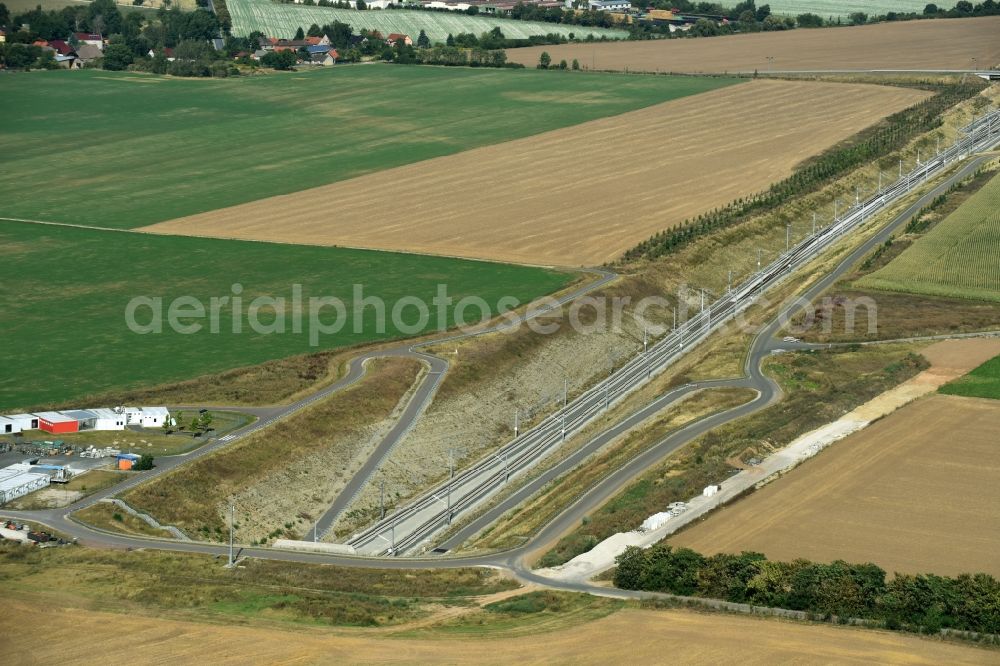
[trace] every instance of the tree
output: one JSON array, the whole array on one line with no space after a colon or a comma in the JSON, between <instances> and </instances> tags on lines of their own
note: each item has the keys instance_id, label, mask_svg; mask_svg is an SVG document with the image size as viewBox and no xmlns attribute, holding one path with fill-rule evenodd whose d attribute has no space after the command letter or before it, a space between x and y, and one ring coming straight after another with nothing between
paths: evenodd
<instances>
[{"instance_id":1,"label":"tree","mask_svg":"<svg viewBox=\"0 0 1000 666\"><path fill-rule=\"evenodd\" d=\"M849 17L853 25L862 25L868 22L868 15L863 12L855 12L851 13Z\"/></svg>"},{"instance_id":2,"label":"tree","mask_svg":"<svg viewBox=\"0 0 1000 666\"><path fill-rule=\"evenodd\" d=\"M265 67L271 68L277 70L291 70L297 63L297 57L294 51L287 50L282 51L271 51L265 54L261 59L261 64Z\"/></svg>"},{"instance_id":3,"label":"tree","mask_svg":"<svg viewBox=\"0 0 1000 666\"><path fill-rule=\"evenodd\" d=\"M551 56L547 52L543 51L540 56L539 60L538 69L548 69L551 63Z\"/></svg>"},{"instance_id":4,"label":"tree","mask_svg":"<svg viewBox=\"0 0 1000 666\"><path fill-rule=\"evenodd\" d=\"M202 413L200 418L200 422L199 424L201 428L207 430L211 425L213 421L213 416L211 412L207 411Z\"/></svg>"},{"instance_id":5,"label":"tree","mask_svg":"<svg viewBox=\"0 0 1000 666\"><path fill-rule=\"evenodd\" d=\"M295 41L296 40L300 40L300 41L305 39L305 33L302 27L300 26L297 30L294 36Z\"/></svg>"},{"instance_id":6,"label":"tree","mask_svg":"<svg viewBox=\"0 0 1000 666\"><path fill-rule=\"evenodd\" d=\"M306 34L310 37L322 37L323 33L319 25L313 23L309 28Z\"/></svg>"},{"instance_id":7,"label":"tree","mask_svg":"<svg viewBox=\"0 0 1000 666\"><path fill-rule=\"evenodd\" d=\"M141 454L139 461L135 465L133 469L137 471L144 471L153 469L154 465L154 457L150 455L146 454Z\"/></svg>"},{"instance_id":8,"label":"tree","mask_svg":"<svg viewBox=\"0 0 1000 666\"><path fill-rule=\"evenodd\" d=\"M112 71L120 71L124 70L133 62L134 58L132 51L123 43L117 42L109 44L105 49L102 60L102 69Z\"/></svg>"},{"instance_id":9,"label":"tree","mask_svg":"<svg viewBox=\"0 0 1000 666\"><path fill-rule=\"evenodd\" d=\"M8 9L4 3L0 2L0 27L7 26L10 21L10 15Z\"/></svg>"},{"instance_id":10,"label":"tree","mask_svg":"<svg viewBox=\"0 0 1000 666\"><path fill-rule=\"evenodd\" d=\"M767 17L771 15L771 9L769 5L762 5L756 9L755 17L758 22L763 22Z\"/></svg>"},{"instance_id":11,"label":"tree","mask_svg":"<svg viewBox=\"0 0 1000 666\"><path fill-rule=\"evenodd\" d=\"M566 70L568 67L567 61L564 59L562 59L559 64L559 69L562 70Z\"/></svg>"},{"instance_id":12,"label":"tree","mask_svg":"<svg viewBox=\"0 0 1000 666\"><path fill-rule=\"evenodd\" d=\"M923 15L935 15L939 13L939 9L938 5L931 3L926 5L923 11Z\"/></svg>"},{"instance_id":13,"label":"tree","mask_svg":"<svg viewBox=\"0 0 1000 666\"><path fill-rule=\"evenodd\" d=\"M809 28L815 28L822 27L824 23L823 17L813 13L805 13L797 16L796 20L798 27Z\"/></svg>"},{"instance_id":14,"label":"tree","mask_svg":"<svg viewBox=\"0 0 1000 666\"><path fill-rule=\"evenodd\" d=\"M572 70L576 71L580 70L580 64L578 60L574 58L571 66Z\"/></svg>"},{"instance_id":15,"label":"tree","mask_svg":"<svg viewBox=\"0 0 1000 666\"><path fill-rule=\"evenodd\" d=\"M431 44L430 40L423 29L421 29L416 43L417 47L423 49L430 48Z\"/></svg>"},{"instance_id":16,"label":"tree","mask_svg":"<svg viewBox=\"0 0 1000 666\"><path fill-rule=\"evenodd\" d=\"M446 46L453 47L455 46L455 40L454 36L450 33L447 35L446 42Z\"/></svg>"},{"instance_id":17,"label":"tree","mask_svg":"<svg viewBox=\"0 0 1000 666\"><path fill-rule=\"evenodd\" d=\"M364 0L357 0L356 7L359 10L363 10L367 9L367 6Z\"/></svg>"}]
</instances>

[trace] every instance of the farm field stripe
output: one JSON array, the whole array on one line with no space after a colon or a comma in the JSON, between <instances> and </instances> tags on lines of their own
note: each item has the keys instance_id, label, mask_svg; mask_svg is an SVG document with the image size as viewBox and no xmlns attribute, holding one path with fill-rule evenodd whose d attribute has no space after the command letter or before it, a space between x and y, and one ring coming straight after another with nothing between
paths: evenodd
<instances>
[{"instance_id":1,"label":"farm field stripe","mask_svg":"<svg viewBox=\"0 0 1000 666\"><path fill-rule=\"evenodd\" d=\"M578 59L582 65L590 69L698 73L721 73L783 71L878 69L932 70L947 69L967 70L973 67L972 57L976 58L977 67L984 69L1000 63L1000 16L967 19L929 20L824 29L799 29L786 32L766 32L713 38L660 40L591 44L574 44L508 49L508 60L534 67L542 51L548 51L553 61Z\"/></svg>"},{"instance_id":2,"label":"farm field stripe","mask_svg":"<svg viewBox=\"0 0 1000 666\"><path fill-rule=\"evenodd\" d=\"M752 193L788 176L796 165L887 115L928 97L928 92L896 87L759 80L544 134L470 151L319 188L145 227L150 232L351 246L546 265L597 265L615 258L643 238L704 211ZM331 219L316 219L312 212L335 206L338 214ZM838 105L837 115L826 113L832 105Z\"/></svg>"}]
</instances>

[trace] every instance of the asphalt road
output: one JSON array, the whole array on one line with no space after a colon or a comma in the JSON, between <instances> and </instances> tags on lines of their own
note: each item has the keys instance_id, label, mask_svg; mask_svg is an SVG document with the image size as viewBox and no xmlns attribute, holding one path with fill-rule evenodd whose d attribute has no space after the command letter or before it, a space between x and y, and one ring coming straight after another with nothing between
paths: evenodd
<instances>
[{"instance_id":1,"label":"asphalt road","mask_svg":"<svg viewBox=\"0 0 1000 666\"><path fill-rule=\"evenodd\" d=\"M552 541L579 524L580 520L617 493L635 476L685 444L717 426L760 410L780 397L778 386L761 372L761 362L782 344L775 339L785 322L807 303L831 286L857 262L872 252L920 209L956 182L969 176L991 157L981 156L969 159L950 176L899 214L876 234L847 255L832 271L806 289L795 302L781 308L779 314L756 335L745 363L746 377L731 385L745 385L758 391L758 397L742 406L699 420L670 435L588 490L577 502L566 508L522 546L503 552L464 557L376 558L240 547L239 556L292 562L332 564L373 568L413 569L488 566L509 569L521 578L555 588L584 591L627 598L646 595L575 583L556 582L533 574L524 560L525 555ZM225 545L130 536L101 531L73 521L69 514L123 489L116 487L66 508L46 511L0 511L0 515L20 520L40 522L91 545L122 548L148 548L224 556L229 552ZM363 373L359 358L346 377L326 390L325 395L356 381ZM189 455L170 462L170 468L161 467L153 472L163 473L189 460ZM226 444L220 440L198 450L200 455ZM680 390L695 390L709 387L707 382L685 386ZM677 399L677 394L666 394L654 404ZM641 410L632 416L649 415L657 411L650 406L651 411ZM138 475L129 485L149 479L148 475ZM259 421L243 430L252 431L264 426ZM316 400L315 396L296 404L302 406ZM463 534L453 536L456 544ZM467 534L475 533L470 523Z\"/></svg>"}]
</instances>

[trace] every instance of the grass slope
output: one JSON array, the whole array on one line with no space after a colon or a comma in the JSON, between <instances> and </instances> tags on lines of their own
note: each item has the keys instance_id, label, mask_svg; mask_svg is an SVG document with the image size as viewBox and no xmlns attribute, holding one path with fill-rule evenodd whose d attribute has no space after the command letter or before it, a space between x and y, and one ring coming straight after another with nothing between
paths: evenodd
<instances>
[{"instance_id":1,"label":"grass slope","mask_svg":"<svg viewBox=\"0 0 1000 666\"><path fill-rule=\"evenodd\" d=\"M886 266L856 282L860 287L920 294L996 301L1000 301L1000 265L997 261L997 248L1000 244L1000 174Z\"/></svg>"},{"instance_id":2,"label":"grass slope","mask_svg":"<svg viewBox=\"0 0 1000 666\"><path fill-rule=\"evenodd\" d=\"M500 297L508 294L524 301L560 288L570 280L567 274L542 269L432 257L342 249L149 235L0 221L0 306L5 314L0 336L4 357L0 379L0 409L69 399L115 388L152 385L313 351L401 336L389 320L383 334L375 331L375 308L365 308L359 333L350 322L340 334L321 337L319 347L310 347L308 317L304 317L302 334L293 333L290 313L285 334L257 334L250 329L247 315L251 300L262 293L286 297L290 311L292 284L302 284L303 304L311 296L334 296L342 298L351 317L353 284L362 284L365 296L378 295L390 305L403 296L418 296L430 304L439 284L446 284L456 303L465 295L479 295L495 308ZM135 296L163 297L164 318L172 299L191 294L208 306L210 297L231 296L234 282L243 285L243 333L233 333L231 307L223 307L219 333L211 333L207 325L199 333L184 335L172 332L165 317L163 334L138 335L130 331L125 322L125 306ZM323 320L333 321L333 310L328 308ZM412 309L403 322L415 321ZM261 323L274 320L264 312ZM137 318L148 322L148 310ZM427 328L437 324L433 315Z\"/></svg>"},{"instance_id":3,"label":"grass slope","mask_svg":"<svg viewBox=\"0 0 1000 666\"><path fill-rule=\"evenodd\" d=\"M0 151L18 166L0 171L0 216L115 227L134 227L322 185L364 174L609 116L733 84L734 80L679 77L627 77L622 75L378 65L360 65L289 74L220 80L188 80L98 71L44 72L0 78ZM335 201L315 215L336 216Z\"/></svg>"},{"instance_id":4,"label":"grass slope","mask_svg":"<svg viewBox=\"0 0 1000 666\"><path fill-rule=\"evenodd\" d=\"M270 36L291 38L299 27L306 29L312 24L322 25L338 21L351 25L355 32L365 29L379 31L384 35L398 33L409 34L415 40L422 29L432 41L443 43L449 34L470 33L479 35L498 26L507 38L525 39L531 36L554 33L568 37L571 32L581 39L591 34L596 38L625 39L628 35L627 31L590 27L508 19L485 16L469 16L459 12L437 12L401 10L383 11L340 9L273 2L269 0L227 0L227 7L231 13L233 34L244 36L255 30Z\"/></svg>"},{"instance_id":5,"label":"grass slope","mask_svg":"<svg viewBox=\"0 0 1000 666\"><path fill-rule=\"evenodd\" d=\"M1000 355L988 361L975 369L965 376L947 384L939 389L940 393L962 396L973 397L1000 399Z\"/></svg>"}]
</instances>

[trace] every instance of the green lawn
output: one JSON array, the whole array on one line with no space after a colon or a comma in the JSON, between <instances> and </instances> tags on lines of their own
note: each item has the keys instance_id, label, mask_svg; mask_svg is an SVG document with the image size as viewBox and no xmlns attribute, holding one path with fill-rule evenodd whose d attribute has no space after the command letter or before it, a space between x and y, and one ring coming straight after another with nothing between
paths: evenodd
<instances>
[{"instance_id":1,"label":"green lawn","mask_svg":"<svg viewBox=\"0 0 1000 666\"><path fill-rule=\"evenodd\" d=\"M573 279L569 274L537 268L432 257L357 250L139 234L0 221L0 307L4 311L0 342L5 354L0 372L0 410L78 398L113 389L153 385L250 365L277 358L414 333L392 325L392 305L403 296L415 296L426 302L432 314L421 331L433 329L438 321L431 300L443 283L456 304L464 296L479 295L495 310L501 297L509 295L523 302L558 289ZM170 303L179 296L192 295L208 309L211 297L233 297L233 283L242 284L241 333L233 332L232 301L220 309L219 332L213 333L204 319L202 331L192 334L175 333L168 321ZM308 298L328 296L343 299L347 321L339 334L317 335L317 347L310 344ZM286 334L252 331L248 311L252 299L261 294L286 297ZM163 333L136 334L125 324L126 305L136 296L162 297ZM358 319L353 318L353 284L363 285L363 297L378 296L388 303L384 331L377 330L375 307L366 307ZM418 312L410 307L401 312L401 324L415 327ZM274 308L263 308L257 321L264 325L275 322ZM135 319L144 325L152 320L150 308L140 308ZM292 285L300 283L303 308L294 306ZM334 308L326 308L321 319L328 324L336 319ZM303 312L301 333L294 332L295 312ZM478 310L471 308L465 318L474 319Z\"/></svg>"},{"instance_id":2,"label":"green lawn","mask_svg":"<svg viewBox=\"0 0 1000 666\"><path fill-rule=\"evenodd\" d=\"M194 80L98 71L37 72L0 77L0 150L7 164L0 174L0 216L121 228L130 228L322 185L371 172L556 129L733 84L733 79L408 66L361 65L221 80ZM316 215L337 215L334 202Z\"/></svg>"},{"instance_id":3,"label":"green lawn","mask_svg":"<svg viewBox=\"0 0 1000 666\"><path fill-rule=\"evenodd\" d=\"M964 376L943 386L939 391L946 394L973 397L1000 399L1000 355L988 361Z\"/></svg>"}]
</instances>

